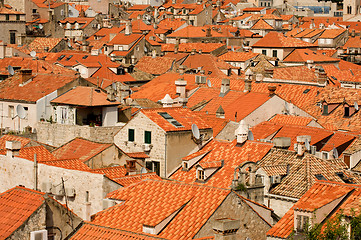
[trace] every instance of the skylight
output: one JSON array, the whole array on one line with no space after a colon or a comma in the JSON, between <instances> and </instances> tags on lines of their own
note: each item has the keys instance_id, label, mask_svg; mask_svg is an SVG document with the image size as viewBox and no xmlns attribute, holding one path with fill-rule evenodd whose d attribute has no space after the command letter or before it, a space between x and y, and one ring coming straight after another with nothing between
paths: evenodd
<instances>
[{"instance_id":1,"label":"skylight","mask_svg":"<svg viewBox=\"0 0 361 240\"><path fill-rule=\"evenodd\" d=\"M307 94L310 90L311 89L307 89L303 91L303 94Z\"/></svg>"},{"instance_id":2,"label":"skylight","mask_svg":"<svg viewBox=\"0 0 361 240\"><path fill-rule=\"evenodd\" d=\"M328 180L321 174L316 174L315 177L319 180Z\"/></svg>"},{"instance_id":3,"label":"skylight","mask_svg":"<svg viewBox=\"0 0 361 240\"><path fill-rule=\"evenodd\" d=\"M65 56L66 55L62 55L57 59L58 61L62 60Z\"/></svg>"},{"instance_id":4,"label":"skylight","mask_svg":"<svg viewBox=\"0 0 361 240\"><path fill-rule=\"evenodd\" d=\"M178 128L181 127L185 127L181 124L171 116L168 113L164 112L159 112L157 113L170 123L174 126Z\"/></svg>"},{"instance_id":5,"label":"skylight","mask_svg":"<svg viewBox=\"0 0 361 240\"><path fill-rule=\"evenodd\" d=\"M66 58L67 61L71 59L73 56L74 55L71 55Z\"/></svg>"}]
</instances>

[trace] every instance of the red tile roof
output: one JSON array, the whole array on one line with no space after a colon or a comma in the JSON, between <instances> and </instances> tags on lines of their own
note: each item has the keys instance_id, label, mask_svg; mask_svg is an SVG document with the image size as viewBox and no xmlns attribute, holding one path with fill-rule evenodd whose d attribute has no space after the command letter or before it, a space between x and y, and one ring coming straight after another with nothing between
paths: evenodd
<instances>
[{"instance_id":1,"label":"red tile roof","mask_svg":"<svg viewBox=\"0 0 361 240\"><path fill-rule=\"evenodd\" d=\"M126 187L144 180L146 179L161 180L161 178L155 173L146 173L144 174L129 175L127 176L116 178L111 178L115 181L124 187Z\"/></svg>"},{"instance_id":2,"label":"red tile roof","mask_svg":"<svg viewBox=\"0 0 361 240\"><path fill-rule=\"evenodd\" d=\"M260 48L264 47L271 48L269 47L278 48L304 48L317 47L317 45L300 40L295 38L289 37L285 37L282 33L274 32L270 32L261 39L251 46L254 47Z\"/></svg>"},{"instance_id":3,"label":"red tile roof","mask_svg":"<svg viewBox=\"0 0 361 240\"><path fill-rule=\"evenodd\" d=\"M111 167L95 169L90 170L90 172L96 173L100 173L105 175L111 179L124 177L127 173L127 171L125 167L123 166L117 166L115 167Z\"/></svg>"},{"instance_id":4,"label":"red tile roof","mask_svg":"<svg viewBox=\"0 0 361 240\"><path fill-rule=\"evenodd\" d=\"M93 142L85 139L80 138L76 138L71 141L63 145L52 152L54 156L59 159L73 159L75 158L80 160L84 162L95 156L111 146L111 144L105 144Z\"/></svg>"},{"instance_id":5,"label":"red tile roof","mask_svg":"<svg viewBox=\"0 0 361 240\"><path fill-rule=\"evenodd\" d=\"M197 52L201 51L203 53L210 53L225 46L225 44L221 43L180 43L178 46L178 52L186 52L190 53L193 49ZM162 44L162 48L161 46L162 51L168 51L173 52L175 49L175 44Z\"/></svg>"},{"instance_id":6,"label":"red tile roof","mask_svg":"<svg viewBox=\"0 0 361 240\"><path fill-rule=\"evenodd\" d=\"M128 45L133 43L140 39L140 38L144 36L140 34L136 34L134 33L129 35L125 35L125 33L119 33L106 45Z\"/></svg>"},{"instance_id":7,"label":"red tile roof","mask_svg":"<svg viewBox=\"0 0 361 240\"><path fill-rule=\"evenodd\" d=\"M45 164L48 165L54 166L58 167L72 170L87 171L91 170L86 164L78 159L62 159L60 160L56 159L58 160L46 161Z\"/></svg>"},{"instance_id":8,"label":"red tile roof","mask_svg":"<svg viewBox=\"0 0 361 240\"><path fill-rule=\"evenodd\" d=\"M46 38L38 37L40 38L35 38L28 46L29 51L43 52L47 52L52 50L64 39L62 38ZM48 50L44 49L47 48L48 48Z\"/></svg>"},{"instance_id":9,"label":"red tile roof","mask_svg":"<svg viewBox=\"0 0 361 240\"><path fill-rule=\"evenodd\" d=\"M207 27L201 27L189 25L189 26L186 27L176 31L168 35L166 36L175 38L177 37L184 38L206 38L206 32ZM211 29L211 37L225 38L226 36L222 33L220 33L215 30Z\"/></svg>"},{"instance_id":10,"label":"red tile roof","mask_svg":"<svg viewBox=\"0 0 361 240\"><path fill-rule=\"evenodd\" d=\"M348 215L350 209L352 208L357 211L359 211L359 207L360 197L360 185L341 184L341 183L322 181L317 181L301 198L267 233L267 237L275 237L284 239L288 238L293 231L294 227L294 210L298 210L312 212L325 205L333 201L342 197L346 196L346 201L341 204L341 206L335 207L337 211L343 210L343 213L347 212ZM351 196L347 196L348 193L351 193ZM351 191L356 190L353 192Z\"/></svg>"},{"instance_id":11,"label":"red tile roof","mask_svg":"<svg viewBox=\"0 0 361 240\"><path fill-rule=\"evenodd\" d=\"M247 161L251 161L256 162L262 159L269 151L274 146L271 144L252 141L248 141L242 146L237 145L236 141L230 142L222 141L215 139L210 142L197 152L185 157L184 160L189 160L202 154L207 154L192 166L189 166L190 170L185 171L180 168L173 174L169 177L172 179L189 183L196 183L196 169L195 167L198 163L202 168L215 167L219 167L219 170L212 175L202 184L210 186L225 188L230 188L234 175L235 168ZM223 167L221 161L223 160Z\"/></svg>"},{"instance_id":12,"label":"red tile roof","mask_svg":"<svg viewBox=\"0 0 361 240\"><path fill-rule=\"evenodd\" d=\"M135 66L137 68L141 70L142 71L155 75L161 75L169 71L173 70L176 58L160 57L158 57L154 58L150 56L143 56L138 62Z\"/></svg>"},{"instance_id":13,"label":"red tile roof","mask_svg":"<svg viewBox=\"0 0 361 240\"><path fill-rule=\"evenodd\" d=\"M344 29L325 29L325 30L321 35L319 38L326 38L333 39L346 32L348 30Z\"/></svg>"},{"instance_id":14,"label":"red tile roof","mask_svg":"<svg viewBox=\"0 0 361 240\"><path fill-rule=\"evenodd\" d=\"M334 58L326 56L317 52L315 52L309 49L294 49L287 57L283 59L283 62L303 63L307 63L307 61L312 61L315 63L336 63L340 61L339 59Z\"/></svg>"},{"instance_id":15,"label":"red tile roof","mask_svg":"<svg viewBox=\"0 0 361 240\"><path fill-rule=\"evenodd\" d=\"M141 112L160 127L166 132L171 131L184 131L191 130L192 124L196 124L199 129L208 129L212 127L207 123L200 115L196 114L187 108L175 107L170 108L162 108L146 109L142 109ZM177 127L169 122L159 114L163 112L167 113L182 125L182 127Z\"/></svg>"},{"instance_id":16,"label":"red tile roof","mask_svg":"<svg viewBox=\"0 0 361 240\"><path fill-rule=\"evenodd\" d=\"M230 193L230 191L222 189L210 187L193 185L168 181L146 180L135 184L115 191L107 195L108 198L124 201L123 203L107 209L93 216L93 223L114 228L118 228L129 231L142 232L143 225L150 226L155 226L172 214L182 208L181 212L178 212L157 236L172 239L189 239L194 237L201 228Z\"/></svg>"},{"instance_id":17,"label":"red tile roof","mask_svg":"<svg viewBox=\"0 0 361 240\"><path fill-rule=\"evenodd\" d=\"M274 28L264 20L263 19L259 19L250 29L257 30L273 30Z\"/></svg>"},{"instance_id":18,"label":"red tile roof","mask_svg":"<svg viewBox=\"0 0 361 240\"><path fill-rule=\"evenodd\" d=\"M234 52L230 51L218 57L218 58L227 62L244 62L253 58L254 58L259 55L258 53L248 52Z\"/></svg>"},{"instance_id":19,"label":"red tile roof","mask_svg":"<svg viewBox=\"0 0 361 240\"><path fill-rule=\"evenodd\" d=\"M122 103L115 101L109 101L107 98L107 94L102 91L102 90L92 87L77 86L77 87L63 94L51 101L51 103L55 103L59 104L70 105L81 106L92 107L119 105Z\"/></svg>"},{"instance_id":20,"label":"red tile roof","mask_svg":"<svg viewBox=\"0 0 361 240\"><path fill-rule=\"evenodd\" d=\"M6 141L17 141L21 143L21 148L25 147L25 146L31 142L31 139L23 137L12 135L5 135L0 138L0 149L5 149Z\"/></svg>"},{"instance_id":21,"label":"red tile roof","mask_svg":"<svg viewBox=\"0 0 361 240\"><path fill-rule=\"evenodd\" d=\"M310 117L303 117L299 116L287 115L277 114L271 119L269 121L274 123L284 125L282 124L289 125L295 125L306 126L314 119Z\"/></svg>"},{"instance_id":22,"label":"red tile roof","mask_svg":"<svg viewBox=\"0 0 361 240\"><path fill-rule=\"evenodd\" d=\"M106 227L86 222L80 228L80 229L75 232L70 238L71 239L82 240L94 240L105 239L105 238L109 240L116 239L129 240L148 240L165 239L154 236L152 236L145 234L143 234L127 231L114 228Z\"/></svg>"},{"instance_id":23,"label":"red tile roof","mask_svg":"<svg viewBox=\"0 0 361 240\"><path fill-rule=\"evenodd\" d=\"M39 207L43 205L45 201L43 193L22 187L15 187L1 194L0 195L0 239L6 239L11 236L13 232L14 232L22 226Z\"/></svg>"}]
</instances>

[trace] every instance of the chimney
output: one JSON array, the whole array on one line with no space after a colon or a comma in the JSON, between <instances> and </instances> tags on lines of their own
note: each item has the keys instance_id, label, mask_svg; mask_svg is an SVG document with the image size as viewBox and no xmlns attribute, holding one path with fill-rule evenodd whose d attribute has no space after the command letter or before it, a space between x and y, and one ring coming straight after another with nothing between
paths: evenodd
<instances>
[{"instance_id":1,"label":"chimney","mask_svg":"<svg viewBox=\"0 0 361 240\"><path fill-rule=\"evenodd\" d=\"M157 54L156 55L156 50L153 50L152 53L152 58L155 59Z\"/></svg>"},{"instance_id":2,"label":"chimney","mask_svg":"<svg viewBox=\"0 0 361 240\"><path fill-rule=\"evenodd\" d=\"M221 93L223 96L227 94L230 89L230 79L222 79L221 89Z\"/></svg>"},{"instance_id":3,"label":"chimney","mask_svg":"<svg viewBox=\"0 0 361 240\"><path fill-rule=\"evenodd\" d=\"M20 147L21 149L21 142L17 141L6 141L6 156L14 158L14 157L19 155Z\"/></svg>"},{"instance_id":4,"label":"chimney","mask_svg":"<svg viewBox=\"0 0 361 240\"><path fill-rule=\"evenodd\" d=\"M246 142L248 138L248 128L245 123L244 120L241 120L239 126L235 131L235 133L237 140L237 144L242 144Z\"/></svg>"},{"instance_id":5,"label":"chimney","mask_svg":"<svg viewBox=\"0 0 361 240\"><path fill-rule=\"evenodd\" d=\"M115 91L111 86L110 88L107 92L107 100L111 102L115 102L116 98L115 100ZM100 93L100 89L94 89L94 91L97 91L95 92Z\"/></svg>"},{"instance_id":6,"label":"chimney","mask_svg":"<svg viewBox=\"0 0 361 240\"><path fill-rule=\"evenodd\" d=\"M195 55L196 51L196 49L192 49L191 51L191 55Z\"/></svg>"},{"instance_id":7,"label":"chimney","mask_svg":"<svg viewBox=\"0 0 361 240\"><path fill-rule=\"evenodd\" d=\"M176 0L172 0L172 4L176 4Z\"/></svg>"},{"instance_id":8,"label":"chimney","mask_svg":"<svg viewBox=\"0 0 361 240\"><path fill-rule=\"evenodd\" d=\"M215 240L235 240L236 238L236 234L238 230L240 227L240 220L238 220L227 218L222 218L218 219L215 219L213 223L213 230L215 234Z\"/></svg>"},{"instance_id":9,"label":"chimney","mask_svg":"<svg viewBox=\"0 0 361 240\"><path fill-rule=\"evenodd\" d=\"M224 110L221 105L220 105L216 112L216 117L219 118L223 118L224 119L225 118L225 114Z\"/></svg>"},{"instance_id":10,"label":"chimney","mask_svg":"<svg viewBox=\"0 0 361 240\"><path fill-rule=\"evenodd\" d=\"M211 37L212 36L211 33L211 28L210 27L206 29L206 37Z\"/></svg>"},{"instance_id":11,"label":"chimney","mask_svg":"<svg viewBox=\"0 0 361 240\"><path fill-rule=\"evenodd\" d=\"M186 81L182 78L179 79L175 81L176 88L176 92L179 96L181 98L186 98L186 89L187 81Z\"/></svg>"},{"instance_id":12,"label":"chimney","mask_svg":"<svg viewBox=\"0 0 361 240\"><path fill-rule=\"evenodd\" d=\"M49 22L51 22L53 19L53 15L51 10L49 10L48 13Z\"/></svg>"},{"instance_id":13,"label":"chimney","mask_svg":"<svg viewBox=\"0 0 361 240\"><path fill-rule=\"evenodd\" d=\"M184 65L180 65L178 71L180 75L183 75L185 72L185 66Z\"/></svg>"},{"instance_id":14,"label":"chimney","mask_svg":"<svg viewBox=\"0 0 361 240\"><path fill-rule=\"evenodd\" d=\"M199 49L198 53L201 54L202 54L202 49Z\"/></svg>"},{"instance_id":15,"label":"chimney","mask_svg":"<svg viewBox=\"0 0 361 240\"><path fill-rule=\"evenodd\" d=\"M314 60L307 60L306 62L307 64L307 66L310 70L314 65Z\"/></svg>"},{"instance_id":16,"label":"chimney","mask_svg":"<svg viewBox=\"0 0 361 240\"><path fill-rule=\"evenodd\" d=\"M269 96L270 97L274 96L275 94L275 92L277 88L275 85L270 85L272 86L268 86Z\"/></svg>"},{"instance_id":17,"label":"chimney","mask_svg":"<svg viewBox=\"0 0 361 240\"><path fill-rule=\"evenodd\" d=\"M303 135L301 136L297 136L297 147L296 152L297 150L297 156L299 156L300 157L304 155L304 154L307 150L305 145L306 141L306 138L310 144L311 140L311 136L307 135Z\"/></svg>"},{"instance_id":18,"label":"chimney","mask_svg":"<svg viewBox=\"0 0 361 240\"><path fill-rule=\"evenodd\" d=\"M355 30L353 28L351 32L351 37L355 37Z\"/></svg>"},{"instance_id":19,"label":"chimney","mask_svg":"<svg viewBox=\"0 0 361 240\"><path fill-rule=\"evenodd\" d=\"M317 80L319 84L325 84L327 81L327 75L323 68L321 67L323 66L319 66L316 70Z\"/></svg>"},{"instance_id":20,"label":"chimney","mask_svg":"<svg viewBox=\"0 0 361 240\"><path fill-rule=\"evenodd\" d=\"M313 29L314 25L314 19L311 19L310 29Z\"/></svg>"},{"instance_id":21,"label":"chimney","mask_svg":"<svg viewBox=\"0 0 361 240\"><path fill-rule=\"evenodd\" d=\"M132 33L132 25L131 21L127 21L126 24L125 31L125 35L131 35Z\"/></svg>"},{"instance_id":22,"label":"chimney","mask_svg":"<svg viewBox=\"0 0 361 240\"><path fill-rule=\"evenodd\" d=\"M0 7L4 7L4 0L0 0Z\"/></svg>"},{"instance_id":23,"label":"chimney","mask_svg":"<svg viewBox=\"0 0 361 240\"><path fill-rule=\"evenodd\" d=\"M178 46L175 46L174 51L175 54L179 53L178 52Z\"/></svg>"},{"instance_id":24,"label":"chimney","mask_svg":"<svg viewBox=\"0 0 361 240\"><path fill-rule=\"evenodd\" d=\"M32 78L32 70L30 69L20 69L19 72L20 79L21 83L19 84L22 84L26 82L30 79Z\"/></svg>"},{"instance_id":25,"label":"chimney","mask_svg":"<svg viewBox=\"0 0 361 240\"><path fill-rule=\"evenodd\" d=\"M136 61L136 58L133 54L131 57L131 64L135 65Z\"/></svg>"},{"instance_id":26,"label":"chimney","mask_svg":"<svg viewBox=\"0 0 361 240\"><path fill-rule=\"evenodd\" d=\"M288 149L291 145L291 138L287 137L276 137L275 139L274 137L273 143L275 148L282 149Z\"/></svg>"},{"instance_id":27,"label":"chimney","mask_svg":"<svg viewBox=\"0 0 361 240\"><path fill-rule=\"evenodd\" d=\"M265 71L265 75L272 78L274 70L269 68L266 68Z\"/></svg>"},{"instance_id":28,"label":"chimney","mask_svg":"<svg viewBox=\"0 0 361 240\"><path fill-rule=\"evenodd\" d=\"M166 94L165 96L161 101L161 102L164 108L165 107L172 107L173 103L173 99L168 95L170 94Z\"/></svg>"},{"instance_id":29,"label":"chimney","mask_svg":"<svg viewBox=\"0 0 361 240\"><path fill-rule=\"evenodd\" d=\"M87 52L89 52L89 42L85 41L83 41L82 46L82 51Z\"/></svg>"},{"instance_id":30,"label":"chimney","mask_svg":"<svg viewBox=\"0 0 361 240\"><path fill-rule=\"evenodd\" d=\"M247 79L245 81L245 87L244 92L251 92L252 88L252 81Z\"/></svg>"},{"instance_id":31,"label":"chimney","mask_svg":"<svg viewBox=\"0 0 361 240\"><path fill-rule=\"evenodd\" d=\"M290 32L293 28L293 27L292 23L289 23L288 29Z\"/></svg>"}]
</instances>

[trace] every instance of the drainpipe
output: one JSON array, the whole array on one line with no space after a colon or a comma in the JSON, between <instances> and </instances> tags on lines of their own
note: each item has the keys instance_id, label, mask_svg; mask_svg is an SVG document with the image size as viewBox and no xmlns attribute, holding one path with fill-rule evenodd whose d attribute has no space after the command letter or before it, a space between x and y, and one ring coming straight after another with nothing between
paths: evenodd
<instances>
[{"instance_id":1,"label":"drainpipe","mask_svg":"<svg viewBox=\"0 0 361 240\"><path fill-rule=\"evenodd\" d=\"M167 178L167 163L166 165L167 161L166 162L167 154L167 132L165 132L165 153L164 164L165 172L164 170L165 174L165 178Z\"/></svg>"},{"instance_id":2,"label":"drainpipe","mask_svg":"<svg viewBox=\"0 0 361 240\"><path fill-rule=\"evenodd\" d=\"M37 159L37 155L35 152L34 157L34 190L36 190L37 192L38 188L38 166Z\"/></svg>"}]
</instances>

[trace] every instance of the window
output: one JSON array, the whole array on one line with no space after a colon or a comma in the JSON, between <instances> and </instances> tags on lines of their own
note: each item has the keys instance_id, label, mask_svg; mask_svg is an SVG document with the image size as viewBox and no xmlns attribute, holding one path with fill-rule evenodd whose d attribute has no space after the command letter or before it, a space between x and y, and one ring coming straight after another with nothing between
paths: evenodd
<instances>
[{"instance_id":1,"label":"window","mask_svg":"<svg viewBox=\"0 0 361 240\"><path fill-rule=\"evenodd\" d=\"M273 50L273 54L272 54L274 58L275 56L277 59L277 50Z\"/></svg>"},{"instance_id":2,"label":"window","mask_svg":"<svg viewBox=\"0 0 361 240\"><path fill-rule=\"evenodd\" d=\"M344 154L344 161L347 166L350 167L350 155L348 155Z\"/></svg>"},{"instance_id":3,"label":"window","mask_svg":"<svg viewBox=\"0 0 361 240\"><path fill-rule=\"evenodd\" d=\"M323 108L322 115L328 115L329 114L328 111L328 105L323 105Z\"/></svg>"},{"instance_id":4,"label":"window","mask_svg":"<svg viewBox=\"0 0 361 240\"><path fill-rule=\"evenodd\" d=\"M128 129L128 141L133 142L134 142L135 134L135 130L133 129Z\"/></svg>"},{"instance_id":5,"label":"window","mask_svg":"<svg viewBox=\"0 0 361 240\"><path fill-rule=\"evenodd\" d=\"M16 33L12 31L11 33L10 31L10 44L15 44L16 42L16 34L15 36Z\"/></svg>"},{"instance_id":6,"label":"window","mask_svg":"<svg viewBox=\"0 0 361 240\"><path fill-rule=\"evenodd\" d=\"M303 232L308 224L309 224L309 217L307 216L297 215L297 232Z\"/></svg>"},{"instance_id":7,"label":"window","mask_svg":"<svg viewBox=\"0 0 361 240\"><path fill-rule=\"evenodd\" d=\"M316 174L315 177L319 180L328 180L321 174Z\"/></svg>"},{"instance_id":8,"label":"window","mask_svg":"<svg viewBox=\"0 0 361 240\"><path fill-rule=\"evenodd\" d=\"M323 152L322 155L323 160L324 159L328 159L328 152Z\"/></svg>"},{"instance_id":9,"label":"window","mask_svg":"<svg viewBox=\"0 0 361 240\"><path fill-rule=\"evenodd\" d=\"M151 144L151 131L145 131L144 134L144 143L149 144Z\"/></svg>"},{"instance_id":10,"label":"window","mask_svg":"<svg viewBox=\"0 0 361 240\"><path fill-rule=\"evenodd\" d=\"M267 51L266 50L262 50L262 54L265 55L267 54Z\"/></svg>"},{"instance_id":11,"label":"window","mask_svg":"<svg viewBox=\"0 0 361 240\"><path fill-rule=\"evenodd\" d=\"M10 17L9 14L6 14L5 16L7 21L9 21Z\"/></svg>"},{"instance_id":12,"label":"window","mask_svg":"<svg viewBox=\"0 0 361 240\"><path fill-rule=\"evenodd\" d=\"M37 12L37 9L32 9L32 12L33 14Z\"/></svg>"},{"instance_id":13,"label":"window","mask_svg":"<svg viewBox=\"0 0 361 240\"><path fill-rule=\"evenodd\" d=\"M204 180L205 179L204 170L200 169L198 171L198 180Z\"/></svg>"},{"instance_id":14,"label":"window","mask_svg":"<svg viewBox=\"0 0 361 240\"><path fill-rule=\"evenodd\" d=\"M14 106L9 106L8 111L9 109L8 113L8 117L10 118L13 118L14 116Z\"/></svg>"},{"instance_id":15,"label":"window","mask_svg":"<svg viewBox=\"0 0 361 240\"><path fill-rule=\"evenodd\" d=\"M18 15L20 14L16 15L16 20L19 21L20 19L20 15Z\"/></svg>"},{"instance_id":16,"label":"window","mask_svg":"<svg viewBox=\"0 0 361 240\"><path fill-rule=\"evenodd\" d=\"M347 106L345 106L344 109L344 117L349 117L350 115L349 107Z\"/></svg>"},{"instance_id":17,"label":"window","mask_svg":"<svg viewBox=\"0 0 361 240\"><path fill-rule=\"evenodd\" d=\"M152 162L147 161L146 164L146 168L149 170L153 171L153 169Z\"/></svg>"}]
</instances>

